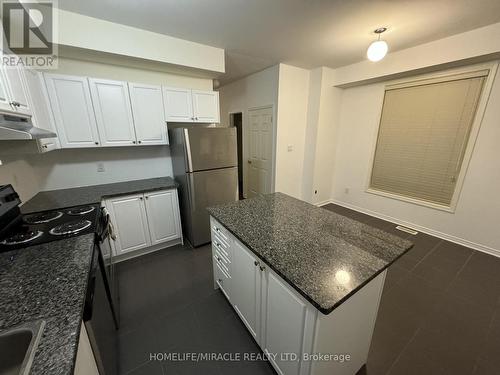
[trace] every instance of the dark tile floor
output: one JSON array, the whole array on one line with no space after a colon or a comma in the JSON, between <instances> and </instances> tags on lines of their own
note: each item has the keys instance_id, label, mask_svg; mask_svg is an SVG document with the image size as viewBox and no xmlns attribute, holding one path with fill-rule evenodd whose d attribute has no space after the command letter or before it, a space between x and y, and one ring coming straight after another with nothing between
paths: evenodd
<instances>
[{"instance_id":1,"label":"dark tile floor","mask_svg":"<svg viewBox=\"0 0 500 375\"><path fill-rule=\"evenodd\" d=\"M415 246L389 268L367 365L360 373L372 375L383 374L499 374L500 364L500 259L424 234L413 236L398 230L391 223L338 206L329 205L323 207L407 238L414 242ZM121 295L120 366L122 375L243 374L276 374L267 362L193 361L150 361L150 353L228 352L232 353L261 352L220 292L213 289L210 246L195 249L179 246L120 263L118 269Z\"/></svg>"}]
</instances>

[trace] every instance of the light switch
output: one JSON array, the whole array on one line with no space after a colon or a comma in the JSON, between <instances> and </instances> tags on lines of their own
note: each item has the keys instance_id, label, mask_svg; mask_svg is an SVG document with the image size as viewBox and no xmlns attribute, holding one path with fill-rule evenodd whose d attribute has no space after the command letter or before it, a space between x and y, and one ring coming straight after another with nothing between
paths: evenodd
<instances>
[{"instance_id":1,"label":"light switch","mask_svg":"<svg viewBox=\"0 0 500 375\"><path fill-rule=\"evenodd\" d=\"M294 147L294 146L293 144L289 144L287 147L287 151L290 152L292 152Z\"/></svg>"}]
</instances>

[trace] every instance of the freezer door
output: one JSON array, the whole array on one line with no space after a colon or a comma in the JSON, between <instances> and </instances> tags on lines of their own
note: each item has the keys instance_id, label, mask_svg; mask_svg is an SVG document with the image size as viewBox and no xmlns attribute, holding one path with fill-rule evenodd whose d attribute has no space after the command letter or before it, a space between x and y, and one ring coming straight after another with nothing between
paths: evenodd
<instances>
[{"instance_id":1,"label":"freezer door","mask_svg":"<svg viewBox=\"0 0 500 375\"><path fill-rule=\"evenodd\" d=\"M188 224L191 228L187 231L189 239L193 246L198 246L210 242L211 235L210 232L209 215L206 208L214 205L231 202L238 200L238 182L237 167L195 172L187 174L188 180L188 195L190 210L190 219Z\"/></svg>"},{"instance_id":2,"label":"freezer door","mask_svg":"<svg viewBox=\"0 0 500 375\"><path fill-rule=\"evenodd\" d=\"M185 128L184 131L187 162L187 172L192 172L213 169L237 166L237 147L236 128L206 128Z\"/></svg>"}]
</instances>

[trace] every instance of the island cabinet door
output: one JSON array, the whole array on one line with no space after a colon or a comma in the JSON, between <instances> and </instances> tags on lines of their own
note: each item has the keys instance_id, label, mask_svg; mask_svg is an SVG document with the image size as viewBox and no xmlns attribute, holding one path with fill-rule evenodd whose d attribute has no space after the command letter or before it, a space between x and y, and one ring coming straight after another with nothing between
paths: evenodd
<instances>
[{"instance_id":1,"label":"island cabinet door","mask_svg":"<svg viewBox=\"0 0 500 375\"><path fill-rule=\"evenodd\" d=\"M269 355L269 360L279 375L310 375L310 362L304 359L304 353L311 353L312 349L314 333L314 326L317 315L317 310L303 298L276 274L268 269L263 269L262 274L262 325L261 329L262 337L260 345L265 353Z\"/></svg>"},{"instance_id":2,"label":"island cabinet door","mask_svg":"<svg viewBox=\"0 0 500 375\"><path fill-rule=\"evenodd\" d=\"M260 337L260 316L261 294L261 273L259 269L259 263L255 256L246 249L236 240L234 240L234 245L232 269L233 284L234 290L232 303L236 311L255 340L259 343Z\"/></svg>"}]
</instances>

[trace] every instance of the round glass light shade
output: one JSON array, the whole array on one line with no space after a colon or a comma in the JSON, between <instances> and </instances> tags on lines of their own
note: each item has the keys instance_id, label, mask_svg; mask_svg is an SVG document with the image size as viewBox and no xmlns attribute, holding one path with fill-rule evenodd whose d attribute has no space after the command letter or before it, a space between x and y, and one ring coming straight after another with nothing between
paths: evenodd
<instances>
[{"instance_id":1,"label":"round glass light shade","mask_svg":"<svg viewBox=\"0 0 500 375\"><path fill-rule=\"evenodd\" d=\"M367 56L369 60L374 62L379 61L384 58L388 51L388 46L386 42L382 40L377 40L370 44L367 51Z\"/></svg>"}]
</instances>

